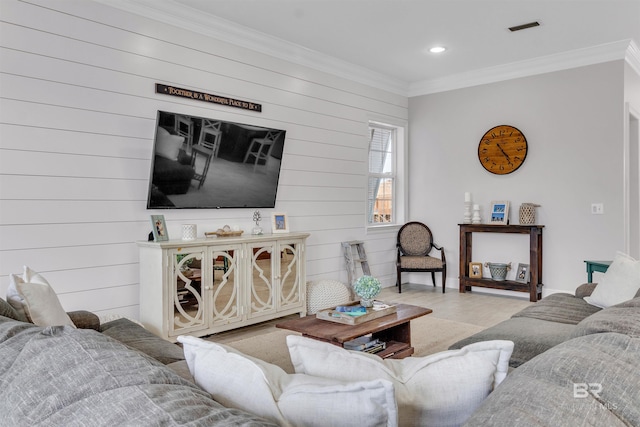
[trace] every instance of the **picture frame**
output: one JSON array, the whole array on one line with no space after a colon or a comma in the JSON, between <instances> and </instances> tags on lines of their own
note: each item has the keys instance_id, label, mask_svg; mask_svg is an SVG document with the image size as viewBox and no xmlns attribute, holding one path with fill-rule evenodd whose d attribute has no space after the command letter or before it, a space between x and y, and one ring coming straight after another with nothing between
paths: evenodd
<instances>
[{"instance_id":1,"label":"picture frame","mask_svg":"<svg viewBox=\"0 0 640 427\"><path fill-rule=\"evenodd\" d=\"M491 204L489 224L494 225L508 225L509 219L509 201L492 201Z\"/></svg>"},{"instance_id":2,"label":"picture frame","mask_svg":"<svg viewBox=\"0 0 640 427\"><path fill-rule=\"evenodd\" d=\"M153 233L154 241L159 242L164 241L168 241L169 239L168 233L165 220L164 215L151 215L152 233Z\"/></svg>"},{"instance_id":3,"label":"picture frame","mask_svg":"<svg viewBox=\"0 0 640 427\"><path fill-rule=\"evenodd\" d=\"M272 233L289 233L289 223L288 218L286 213L272 213Z\"/></svg>"},{"instance_id":4,"label":"picture frame","mask_svg":"<svg viewBox=\"0 0 640 427\"><path fill-rule=\"evenodd\" d=\"M528 264L519 263L517 268L516 273L515 281L523 283L529 283L530 279L530 265Z\"/></svg>"},{"instance_id":5,"label":"picture frame","mask_svg":"<svg viewBox=\"0 0 640 427\"><path fill-rule=\"evenodd\" d=\"M469 277L472 278L482 278L483 276L483 267L482 263L478 262L470 262L469 265Z\"/></svg>"}]
</instances>

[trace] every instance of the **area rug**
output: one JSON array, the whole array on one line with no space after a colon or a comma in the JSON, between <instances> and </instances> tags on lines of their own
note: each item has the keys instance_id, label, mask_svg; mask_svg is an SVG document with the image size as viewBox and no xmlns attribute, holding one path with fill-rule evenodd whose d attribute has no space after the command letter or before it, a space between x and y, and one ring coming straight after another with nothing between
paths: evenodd
<instances>
[{"instance_id":1,"label":"area rug","mask_svg":"<svg viewBox=\"0 0 640 427\"><path fill-rule=\"evenodd\" d=\"M415 349L414 356L423 356L446 350L452 344L486 328L483 327L434 317L428 315L411 321L412 344ZM281 329L276 329L257 336L226 343L230 346L246 354L279 366L289 373L293 373L294 369L289 357L285 336L294 334L299 335L295 332ZM215 342L215 336L207 339Z\"/></svg>"}]
</instances>

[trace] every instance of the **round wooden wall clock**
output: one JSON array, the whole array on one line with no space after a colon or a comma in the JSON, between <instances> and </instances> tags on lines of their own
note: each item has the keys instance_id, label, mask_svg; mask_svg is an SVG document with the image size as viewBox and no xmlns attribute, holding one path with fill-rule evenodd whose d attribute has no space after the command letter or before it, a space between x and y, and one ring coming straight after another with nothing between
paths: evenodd
<instances>
[{"instance_id":1,"label":"round wooden wall clock","mask_svg":"<svg viewBox=\"0 0 640 427\"><path fill-rule=\"evenodd\" d=\"M500 125L490 129L483 135L478 146L478 158L483 167L488 171L495 174L503 175L511 173L518 169L523 163L527 155L528 147L526 139L523 133L515 127L507 125Z\"/></svg>"}]
</instances>

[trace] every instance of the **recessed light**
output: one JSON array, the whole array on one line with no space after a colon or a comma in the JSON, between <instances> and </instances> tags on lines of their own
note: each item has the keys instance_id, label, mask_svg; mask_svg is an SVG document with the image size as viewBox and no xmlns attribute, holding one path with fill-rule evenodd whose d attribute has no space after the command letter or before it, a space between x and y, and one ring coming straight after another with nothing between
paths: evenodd
<instances>
[{"instance_id":1,"label":"recessed light","mask_svg":"<svg viewBox=\"0 0 640 427\"><path fill-rule=\"evenodd\" d=\"M446 49L446 48L441 46L437 46L429 49L430 52L433 53L441 53L447 50Z\"/></svg>"}]
</instances>

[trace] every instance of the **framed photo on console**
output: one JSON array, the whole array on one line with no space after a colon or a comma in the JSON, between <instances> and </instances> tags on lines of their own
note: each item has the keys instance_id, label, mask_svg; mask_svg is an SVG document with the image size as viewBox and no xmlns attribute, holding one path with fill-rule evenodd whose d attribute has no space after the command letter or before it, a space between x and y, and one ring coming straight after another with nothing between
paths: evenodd
<instances>
[{"instance_id":1,"label":"framed photo on console","mask_svg":"<svg viewBox=\"0 0 640 427\"><path fill-rule=\"evenodd\" d=\"M483 268L482 263L478 262L470 262L469 265L469 277L472 278L482 278L483 276Z\"/></svg>"},{"instance_id":2,"label":"framed photo on console","mask_svg":"<svg viewBox=\"0 0 640 427\"><path fill-rule=\"evenodd\" d=\"M491 203L490 218L489 224L494 225L508 225L509 211L509 201L494 201Z\"/></svg>"},{"instance_id":3,"label":"framed photo on console","mask_svg":"<svg viewBox=\"0 0 640 427\"><path fill-rule=\"evenodd\" d=\"M272 213L272 233L289 233L289 225L288 218L286 213Z\"/></svg>"},{"instance_id":4,"label":"framed photo on console","mask_svg":"<svg viewBox=\"0 0 640 427\"><path fill-rule=\"evenodd\" d=\"M516 276L515 280L518 282L525 283L529 283L530 277L530 266L529 264L525 264L519 263L516 272Z\"/></svg>"},{"instance_id":5,"label":"framed photo on console","mask_svg":"<svg viewBox=\"0 0 640 427\"><path fill-rule=\"evenodd\" d=\"M168 241L169 239L166 225L165 220L163 215L151 215L152 230L154 239L154 241L158 242L163 241Z\"/></svg>"}]
</instances>

